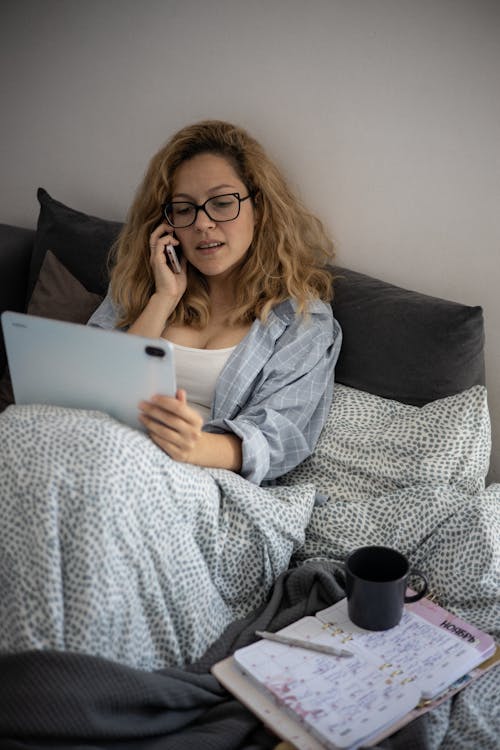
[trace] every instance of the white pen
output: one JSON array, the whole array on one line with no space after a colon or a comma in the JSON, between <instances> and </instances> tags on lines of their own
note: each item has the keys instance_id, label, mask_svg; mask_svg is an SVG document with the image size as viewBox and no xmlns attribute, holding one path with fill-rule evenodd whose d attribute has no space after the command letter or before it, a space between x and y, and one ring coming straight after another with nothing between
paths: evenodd
<instances>
[{"instance_id":1,"label":"white pen","mask_svg":"<svg viewBox=\"0 0 500 750\"><path fill-rule=\"evenodd\" d=\"M306 649L330 655L342 657L350 657L354 655L353 653L347 650L338 648L324 644L317 643L313 641L300 639L266 631L255 631L255 634L264 639L277 642L283 644Z\"/></svg>"}]
</instances>

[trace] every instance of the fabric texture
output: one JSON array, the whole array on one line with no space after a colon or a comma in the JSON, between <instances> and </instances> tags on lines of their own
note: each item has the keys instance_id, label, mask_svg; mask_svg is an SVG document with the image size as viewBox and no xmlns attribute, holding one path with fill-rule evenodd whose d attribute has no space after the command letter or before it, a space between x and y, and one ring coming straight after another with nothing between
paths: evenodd
<instances>
[{"instance_id":1,"label":"fabric texture","mask_svg":"<svg viewBox=\"0 0 500 750\"><path fill-rule=\"evenodd\" d=\"M204 422L209 421L211 414L211 409L217 380L223 367L227 361L235 346L219 349L203 349L184 346L171 342L174 350L175 371L177 384L187 391L187 403L199 412ZM202 372L204 377L199 377Z\"/></svg>"},{"instance_id":2,"label":"fabric texture","mask_svg":"<svg viewBox=\"0 0 500 750\"><path fill-rule=\"evenodd\" d=\"M105 220L71 208L52 198L44 188L38 188L37 195L40 205L40 210L28 280L27 301L31 296L46 252L50 249L58 259L83 285L89 291L96 294L104 295L108 284L108 254L122 227L120 222Z\"/></svg>"},{"instance_id":3,"label":"fabric texture","mask_svg":"<svg viewBox=\"0 0 500 750\"><path fill-rule=\"evenodd\" d=\"M437 455L435 468L423 477L411 471L397 483L378 484L377 473L366 473L354 496L333 495L321 507L314 504L315 486L301 481L292 486L260 488L227 471L192 468L172 461L141 433L120 425L101 413L90 413L83 419L73 410L30 406L8 408L0 417L0 444L9 448L0 454L0 523L3 553L0 559L0 651L14 652L0 658L2 679L0 687L0 737L5 748L40 748L57 737L59 748L108 748L118 737L123 748L147 750L199 747L265 749L272 747L270 737L206 674L210 664L254 639L254 630L283 628L293 610L292 620L337 600L341 582L339 561L354 548L368 543L396 547L429 578L430 589L441 605L493 635L500 644L500 485L474 490L485 464L479 459L463 476L452 467L442 471L443 456ZM495 669L446 703L378 745L386 750L468 750L475 747L498 750L500 669ZM471 405L482 414L484 388L445 403L441 416L455 429ZM327 602L315 598L315 578L295 577L293 566L328 573ZM283 588L272 586L282 573L280 582L298 580L295 598L285 601ZM344 419L360 428L351 403ZM415 425L406 431L411 447ZM29 718L21 720L28 700Z\"/></svg>"},{"instance_id":4,"label":"fabric texture","mask_svg":"<svg viewBox=\"0 0 500 750\"><path fill-rule=\"evenodd\" d=\"M72 275L51 250L47 250L31 297L29 301L27 310L29 314L76 323L86 323L93 313L102 302L103 296L87 290L80 281Z\"/></svg>"},{"instance_id":5,"label":"fabric texture","mask_svg":"<svg viewBox=\"0 0 500 750\"><path fill-rule=\"evenodd\" d=\"M232 623L200 659L185 669L171 668L148 672L87 655L57 651L27 652L0 656L0 739L3 750L41 750L49 744L62 750L109 750L118 746L124 750L236 750L272 750L278 741L255 717L222 688L208 672L213 663L255 640L255 630L277 630L338 600L343 594L338 567L333 561L308 561L279 575L267 600L247 617ZM500 727L498 704L500 672L497 668L436 709L416 720L376 746L382 750L471 750L476 747L497 750ZM446 564L449 580L456 552L463 538L449 546L463 517L452 513L434 543L422 551L429 567L438 556L441 542L448 542L449 560ZM493 493L481 493L484 501L498 507L500 492L498 487ZM494 601L482 603L491 609ZM500 635L498 621L495 634Z\"/></svg>"},{"instance_id":6,"label":"fabric texture","mask_svg":"<svg viewBox=\"0 0 500 750\"><path fill-rule=\"evenodd\" d=\"M459 393L485 381L483 314L481 306L470 306L409 290L351 270L337 267L333 306L334 314L344 332L344 342L335 379L345 385L419 407L431 401Z\"/></svg>"},{"instance_id":7,"label":"fabric texture","mask_svg":"<svg viewBox=\"0 0 500 750\"><path fill-rule=\"evenodd\" d=\"M483 488L489 464L491 445L491 432L486 390L485 386L476 386L462 393L432 402L422 407L406 405L336 383L332 406L313 454L292 471L278 480L281 485L314 482L321 493L346 502L356 502L408 487L425 486L453 486L466 492L473 493Z\"/></svg>"},{"instance_id":8,"label":"fabric texture","mask_svg":"<svg viewBox=\"0 0 500 750\"><path fill-rule=\"evenodd\" d=\"M32 648L50 648L86 652L146 669L185 664L198 658L230 622L243 616L262 603L278 575L288 567L291 556L302 544L315 497L314 487L261 489L231 471L201 468L173 461L142 432L128 428L103 413L41 406L11 406L0 415L0 537L2 553L0 557L0 651L19 651Z\"/></svg>"},{"instance_id":9,"label":"fabric texture","mask_svg":"<svg viewBox=\"0 0 500 750\"><path fill-rule=\"evenodd\" d=\"M342 340L342 333L332 314L330 306L316 299L309 306L309 317L304 319L296 317L296 306L290 301L283 302L271 311L265 323L256 320L247 334L230 355L217 381L210 420L204 425L204 430L210 432L233 432L241 438L243 453L241 476L257 484L268 482L297 465L309 455L314 448L329 410L333 389L334 371ZM88 324L111 329L116 325L117 314L108 290L106 298L90 319Z\"/></svg>"},{"instance_id":10,"label":"fabric texture","mask_svg":"<svg viewBox=\"0 0 500 750\"><path fill-rule=\"evenodd\" d=\"M231 623L214 645L201 659L184 670L173 667L153 672L146 672L88 655L56 651L28 652L0 657L0 746L5 750L41 749L48 738L53 747L93 750L119 747L123 750L208 750L272 750L278 739L265 730L258 719L225 691L209 673L210 666L236 649L255 640L255 629L277 629L329 605L343 595L331 563L312 564L286 571L277 578L269 599L247 617Z\"/></svg>"}]
</instances>

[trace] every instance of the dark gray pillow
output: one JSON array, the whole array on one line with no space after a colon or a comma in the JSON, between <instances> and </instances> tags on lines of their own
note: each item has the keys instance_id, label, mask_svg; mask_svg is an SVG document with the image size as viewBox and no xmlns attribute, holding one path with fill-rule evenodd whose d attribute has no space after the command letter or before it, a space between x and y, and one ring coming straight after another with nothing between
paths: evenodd
<instances>
[{"instance_id":1,"label":"dark gray pillow","mask_svg":"<svg viewBox=\"0 0 500 750\"><path fill-rule=\"evenodd\" d=\"M95 217L71 208L53 199L43 188L38 188L37 195L40 205L40 210L28 280L27 297L29 302L46 253L50 249L67 270L90 292L101 295L105 294L108 283L108 273L107 262L109 251L122 227L121 223Z\"/></svg>"},{"instance_id":2,"label":"dark gray pillow","mask_svg":"<svg viewBox=\"0 0 500 750\"><path fill-rule=\"evenodd\" d=\"M88 291L65 267L49 249L46 254L27 309L28 314L69 322L85 324L102 301L104 296Z\"/></svg>"},{"instance_id":3,"label":"dark gray pillow","mask_svg":"<svg viewBox=\"0 0 500 750\"><path fill-rule=\"evenodd\" d=\"M405 403L420 406L431 401L458 393L485 381L483 312L480 306L472 307L405 289L345 268L336 267L335 298L332 304L335 316L343 329L343 343L336 371L336 379L345 385Z\"/></svg>"}]
</instances>

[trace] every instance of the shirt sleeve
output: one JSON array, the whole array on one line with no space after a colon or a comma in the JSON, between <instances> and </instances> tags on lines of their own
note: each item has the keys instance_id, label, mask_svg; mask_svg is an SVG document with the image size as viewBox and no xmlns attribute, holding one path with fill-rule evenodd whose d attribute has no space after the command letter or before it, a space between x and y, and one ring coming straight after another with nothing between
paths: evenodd
<instances>
[{"instance_id":1,"label":"shirt sleeve","mask_svg":"<svg viewBox=\"0 0 500 750\"><path fill-rule=\"evenodd\" d=\"M93 326L106 329L115 329L118 321L118 311L115 304L112 299L110 287L108 287L107 293L103 301L88 320L87 325Z\"/></svg>"},{"instance_id":2,"label":"shirt sleeve","mask_svg":"<svg viewBox=\"0 0 500 750\"><path fill-rule=\"evenodd\" d=\"M247 401L233 418L225 418L207 424L208 431L231 431L241 438L243 455L241 475L256 484L270 481L289 471L312 453L327 417L333 394L334 372L340 349L342 336L340 327L329 309L329 314L313 315L308 319L290 325L275 343L274 351L265 364Z\"/></svg>"}]
</instances>

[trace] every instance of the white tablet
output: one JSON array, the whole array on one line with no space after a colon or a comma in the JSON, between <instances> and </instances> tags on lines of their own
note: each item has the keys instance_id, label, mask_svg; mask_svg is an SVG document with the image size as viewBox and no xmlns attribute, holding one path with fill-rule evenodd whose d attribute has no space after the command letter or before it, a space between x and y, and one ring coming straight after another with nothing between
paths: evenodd
<instances>
[{"instance_id":1,"label":"white tablet","mask_svg":"<svg viewBox=\"0 0 500 750\"><path fill-rule=\"evenodd\" d=\"M1 317L8 362L16 404L43 403L75 408L100 410L135 428L144 429L138 419L138 403L156 394L175 396L176 389L173 348L165 339L149 339L114 330L105 330L95 327L65 322L14 312L4 312Z\"/></svg>"}]
</instances>

